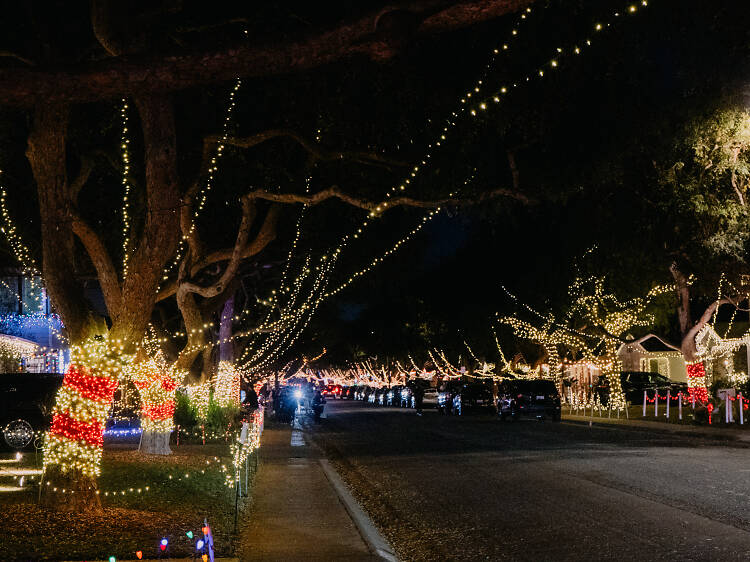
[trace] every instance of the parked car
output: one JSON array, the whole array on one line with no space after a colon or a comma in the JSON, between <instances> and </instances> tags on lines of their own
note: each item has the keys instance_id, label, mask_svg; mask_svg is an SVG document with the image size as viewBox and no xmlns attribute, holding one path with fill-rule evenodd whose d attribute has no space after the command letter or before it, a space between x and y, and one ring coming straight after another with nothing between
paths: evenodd
<instances>
[{"instance_id":1,"label":"parked car","mask_svg":"<svg viewBox=\"0 0 750 562\"><path fill-rule=\"evenodd\" d=\"M502 381L498 387L497 406L498 413L503 420L509 418L514 420L526 415L541 420L549 419L555 421L560 421L561 414L560 397L557 387L552 380L529 380L518 379Z\"/></svg>"},{"instance_id":2,"label":"parked car","mask_svg":"<svg viewBox=\"0 0 750 562\"><path fill-rule=\"evenodd\" d=\"M459 391L463 384L461 380L453 379L449 380L445 380L438 389L437 398L437 410L442 414L449 414L452 412L453 404L453 398L458 391Z\"/></svg>"},{"instance_id":3,"label":"parked car","mask_svg":"<svg viewBox=\"0 0 750 562\"><path fill-rule=\"evenodd\" d=\"M437 408L438 404L438 389L434 387L428 387L424 389L423 402L423 408Z\"/></svg>"},{"instance_id":4,"label":"parked car","mask_svg":"<svg viewBox=\"0 0 750 562\"><path fill-rule=\"evenodd\" d=\"M481 382L468 382L463 384L454 392L452 400L452 409L451 413L455 415L463 415L470 412L490 411L494 412L495 406L493 399L492 390L491 386Z\"/></svg>"},{"instance_id":5,"label":"parked car","mask_svg":"<svg viewBox=\"0 0 750 562\"><path fill-rule=\"evenodd\" d=\"M361 393L361 397L360 399L364 401L371 402L374 400L374 393L376 389L374 388L369 386L365 386Z\"/></svg>"},{"instance_id":6,"label":"parked car","mask_svg":"<svg viewBox=\"0 0 750 562\"><path fill-rule=\"evenodd\" d=\"M32 444L36 434L47 429L51 422L51 415L56 393L63 381L63 375L59 374L39 373L9 373L0 375L0 428L3 444L15 450L25 449Z\"/></svg>"},{"instance_id":7,"label":"parked car","mask_svg":"<svg viewBox=\"0 0 750 562\"><path fill-rule=\"evenodd\" d=\"M408 385L401 388L400 395L400 404L399 402L400 407L411 407L412 400L413 396L412 388Z\"/></svg>"},{"instance_id":8,"label":"parked car","mask_svg":"<svg viewBox=\"0 0 750 562\"><path fill-rule=\"evenodd\" d=\"M365 387L362 385L356 385L354 388L353 392L353 396L352 396L354 400L361 400L363 395L364 389Z\"/></svg>"},{"instance_id":9,"label":"parked car","mask_svg":"<svg viewBox=\"0 0 750 562\"><path fill-rule=\"evenodd\" d=\"M296 386L284 386L280 388L277 405L276 416L276 420L283 423L289 423L293 421L295 417L296 411L300 403L303 398L303 394L300 388Z\"/></svg>"},{"instance_id":10,"label":"parked car","mask_svg":"<svg viewBox=\"0 0 750 562\"><path fill-rule=\"evenodd\" d=\"M341 398L342 389L341 385L337 385L329 384L322 389L321 393L324 398L332 398L334 399Z\"/></svg>"},{"instance_id":11,"label":"parked car","mask_svg":"<svg viewBox=\"0 0 750 562\"><path fill-rule=\"evenodd\" d=\"M388 390L386 397L385 402L387 406L397 407L400 406L401 398L401 392L403 388L401 385L395 385Z\"/></svg>"},{"instance_id":12,"label":"parked car","mask_svg":"<svg viewBox=\"0 0 750 562\"><path fill-rule=\"evenodd\" d=\"M643 396L644 390L649 392L650 397L654 397L652 391L657 390L664 394L669 390L672 396L676 396L680 391L687 395L687 383L681 382L673 381L667 377L655 372L629 371L620 372L621 385L626 400L632 404L641 404L643 401ZM600 402L604 405L608 405L610 391L609 382L604 374L598 378L596 389L599 396Z\"/></svg>"},{"instance_id":13,"label":"parked car","mask_svg":"<svg viewBox=\"0 0 750 562\"><path fill-rule=\"evenodd\" d=\"M375 404L380 404L380 398L382 394L382 389L380 388L373 388L369 394L368 397L368 402Z\"/></svg>"}]
</instances>

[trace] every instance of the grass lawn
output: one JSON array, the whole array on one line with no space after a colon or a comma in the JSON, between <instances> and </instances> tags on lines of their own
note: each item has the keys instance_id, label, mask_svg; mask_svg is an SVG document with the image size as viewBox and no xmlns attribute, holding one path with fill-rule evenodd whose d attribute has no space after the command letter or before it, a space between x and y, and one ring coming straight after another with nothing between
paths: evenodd
<instances>
[{"instance_id":1,"label":"grass lawn","mask_svg":"<svg viewBox=\"0 0 750 562\"><path fill-rule=\"evenodd\" d=\"M41 508L37 504L37 491L0 493L0 508L3 512L2 560L106 560L111 556L121 559L136 559L136 551L142 551L144 559L164 557L192 556L205 516L212 528L217 556L231 556L234 548L234 489L225 486L225 476L220 467L223 462L231 470L227 443L221 442L206 444L182 444L178 447L172 446L173 454L165 457L140 455L133 444L105 445L100 486L104 514L67 513ZM160 551L159 542L163 538L170 540L166 554ZM34 453L24 456L24 465L34 466ZM192 540L185 535L189 530L195 534Z\"/></svg>"}]
</instances>

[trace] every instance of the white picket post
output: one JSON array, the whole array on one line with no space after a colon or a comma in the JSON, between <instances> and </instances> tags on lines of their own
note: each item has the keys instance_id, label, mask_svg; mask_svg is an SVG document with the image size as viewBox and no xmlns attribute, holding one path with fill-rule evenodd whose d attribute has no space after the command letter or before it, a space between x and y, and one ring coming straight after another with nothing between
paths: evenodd
<instances>
[{"instance_id":1,"label":"white picket post","mask_svg":"<svg viewBox=\"0 0 750 562\"><path fill-rule=\"evenodd\" d=\"M643 392L643 415L644 419L646 417L647 401L647 392L645 389Z\"/></svg>"},{"instance_id":2,"label":"white picket post","mask_svg":"<svg viewBox=\"0 0 750 562\"><path fill-rule=\"evenodd\" d=\"M659 401L658 403L659 398L658 393L658 389L655 389L654 411L654 417L658 419L658 407Z\"/></svg>"},{"instance_id":3,"label":"white picket post","mask_svg":"<svg viewBox=\"0 0 750 562\"><path fill-rule=\"evenodd\" d=\"M667 392L666 415L667 421L669 421L670 407L671 396L671 392L669 389Z\"/></svg>"},{"instance_id":4,"label":"white picket post","mask_svg":"<svg viewBox=\"0 0 750 562\"><path fill-rule=\"evenodd\" d=\"M740 425L744 425L744 417L743 408L744 406L742 394L741 393L738 395L739 401L739 411Z\"/></svg>"},{"instance_id":5,"label":"white picket post","mask_svg":"<svg viewBox=\"0 0 750 562\"><path fill-rule=\"evenodd\" d=\"M682 396L683 396L682 392L679 392L678 397L678 419L682 421Z\"/></svg>"}]
</instances>

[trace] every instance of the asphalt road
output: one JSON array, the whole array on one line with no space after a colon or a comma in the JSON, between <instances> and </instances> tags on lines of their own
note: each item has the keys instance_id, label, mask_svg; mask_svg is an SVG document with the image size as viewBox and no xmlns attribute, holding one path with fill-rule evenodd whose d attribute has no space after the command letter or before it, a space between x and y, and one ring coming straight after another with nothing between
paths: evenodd
<instances>
[{"instance_id":1,"label":"asphalt road","mask_svg":"<svg viewBox=\"0 0 750 562\"><path fill-rule=\"evenodd\" d=\"M750 449L693 437L610 427L590 427L566 422L502 422L492 416L445 417L429 410L420 418L411 410L378 407L360 402L327 401L326 418L319 426L310 426L309 434L326 452L362 504L404 560L725 560L750 559Z\"/></svg>"}]
</instances>

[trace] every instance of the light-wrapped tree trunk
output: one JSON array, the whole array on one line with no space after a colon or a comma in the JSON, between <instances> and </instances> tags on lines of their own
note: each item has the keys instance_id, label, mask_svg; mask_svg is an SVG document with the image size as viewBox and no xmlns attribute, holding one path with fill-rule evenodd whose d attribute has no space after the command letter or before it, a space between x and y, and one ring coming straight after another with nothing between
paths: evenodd
<instances>
[{"instance_id":1,"label":"light-wrapped tree trunk","mask_svg":"<svg viewBox=\"0 0 750 562\"><path fill-rule=\"evenodd\" d=\"M169 442L174 426L173 418L175 410L175 390L180 381L184 376L184 372L178 370L172 365L168 366L159 351L155 358L149 358L134 364L130 367L128 373L139 390L141 398L141 425L142 431L139 449L142 453L148 454L167 455L171 453Z\"/></svg>"},{"instance_id":2,"label":"light-wrapped tree trunk","mask_svg":"<svg viewBox=\"0 0 750 562\"><path fill-rule=\"evenodd\" d=\"M121 358L113 355L111 346L105 339L93 339L72 348L72 362L65 376L54 407L52 426L46 438L44 453L44 478L51 483L43 486L43 500L44 504L76 509L82 505L96 511L101 509L95 478L99 475L103 446L103 431L109 409L121 375Z\"/></svg>"}]
</instances>

